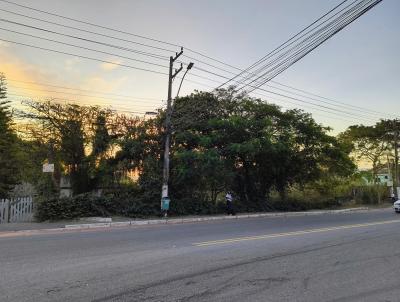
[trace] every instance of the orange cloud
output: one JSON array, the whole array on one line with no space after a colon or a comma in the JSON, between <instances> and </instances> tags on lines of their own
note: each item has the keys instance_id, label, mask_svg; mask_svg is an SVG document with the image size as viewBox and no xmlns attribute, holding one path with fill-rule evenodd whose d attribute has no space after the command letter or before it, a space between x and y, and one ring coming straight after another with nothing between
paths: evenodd
<instances>
[{"instance_id":1,"label":"orange cloud","mask_svg":"<svg viewBox=\"0 0 400 302\"><path fill-rule=\"evenodd\" d=\"M0 72L3 72L8 80L8 87L9 99L17 101L29 98L36 99L55 99L59 101L75 102L81 104L86 104L104 106L133 111L150 110L150 104L146 104L146 108L144 108L143 102L113 95L107 95L107 93L126 94L131 94L128 88L132 86L127 84L129 80L130 84L134 78L126 76L112 77L108 74L102 75L100 70L84 73L80 65L81 59L70 58L63 60L59 70L54 71L46 69L42 66L31 63L22 57L18 57L13 50L13 46L2 43L0 45ZM75 87L78 89L64 89L60 87L53 87L46 85L42 85L39 83L70 87ZM111 66L100 66L101 68L110 70ZM14 103L15 107L21 107L19 101Z\"/></svg>"}]
</instances>

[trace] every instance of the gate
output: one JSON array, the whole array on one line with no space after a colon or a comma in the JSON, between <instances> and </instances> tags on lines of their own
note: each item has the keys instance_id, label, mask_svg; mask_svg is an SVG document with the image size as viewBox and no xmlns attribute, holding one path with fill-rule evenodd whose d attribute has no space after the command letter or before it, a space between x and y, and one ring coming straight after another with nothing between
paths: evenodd
<instances>
[{"instance_id":1,"label":"gate","mask_svg":"<svg viewBox=\"0 0 400 302\"><path fill-rule=\"evenodd\" d=\"M0 223L17 222L29 222L33 220L33 201L32 197L19 197L21 198L5 199L0 200Z\"/></svg>"}]
</instances>

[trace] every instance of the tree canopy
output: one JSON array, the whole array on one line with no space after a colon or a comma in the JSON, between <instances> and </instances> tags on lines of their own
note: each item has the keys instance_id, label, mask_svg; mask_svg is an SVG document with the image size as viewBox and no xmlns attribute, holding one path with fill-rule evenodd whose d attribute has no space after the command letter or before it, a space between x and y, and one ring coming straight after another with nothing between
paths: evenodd
<instances>
[{"instance_id":1,"label":"tree canopy","mask_svg":"<svg viewBox=\"0 0 400 302\"><path fill-rule=\"evenodd\" d=\"M20 163L17 159L17 148L18 138L12 126L12 113L10 109L9 102L7 99L7 92L5 76L0 72L0 198L8 197L7 196L9 192L20 180Z\"/></svg>"}]
</instances>

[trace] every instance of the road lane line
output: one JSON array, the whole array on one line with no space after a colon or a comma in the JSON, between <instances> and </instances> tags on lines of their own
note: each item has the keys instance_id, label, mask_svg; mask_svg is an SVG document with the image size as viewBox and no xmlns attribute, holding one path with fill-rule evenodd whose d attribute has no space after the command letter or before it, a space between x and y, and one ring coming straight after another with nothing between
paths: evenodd
<instances>
[{"instance_id":1,"label":"road lane line","mask_svg":"<svg viewBox=\"0 0 400 302\"><path fill-rule=\"evenodd\" d=\"M194 243L192 245L199 247L215 245L234 243L238 242L256 240L268 239L281 237L294 236L314 233L318 233L339 230L357 228L380 225L390 224L395 223L399 223L400 219L395 220L381 221L376 222L359 224L345 225L334 227L328 227L324 228L312 229L297 231L282 233L269 234L265 235L251 236L231 238L209 241Z\"/></svg>"}]
</instances>

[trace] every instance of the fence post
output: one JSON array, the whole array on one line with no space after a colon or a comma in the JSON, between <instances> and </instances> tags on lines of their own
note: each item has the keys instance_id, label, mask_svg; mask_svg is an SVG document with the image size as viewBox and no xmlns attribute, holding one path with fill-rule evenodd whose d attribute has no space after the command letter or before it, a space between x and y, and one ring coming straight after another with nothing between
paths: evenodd
<instances>
[{"instance_id":1,"label":"fence post","mask_svg":"<svg viewBox=\"0 0 400 302\"><path fill-rule=\"evenodd\" d=\"M8 224L10 222L11 212L11 202L10 200L6 200L7 202L7 220Z\"/></svg>"}]
</instances>

